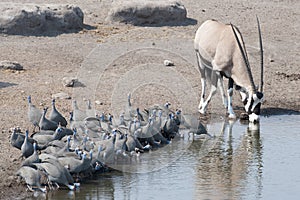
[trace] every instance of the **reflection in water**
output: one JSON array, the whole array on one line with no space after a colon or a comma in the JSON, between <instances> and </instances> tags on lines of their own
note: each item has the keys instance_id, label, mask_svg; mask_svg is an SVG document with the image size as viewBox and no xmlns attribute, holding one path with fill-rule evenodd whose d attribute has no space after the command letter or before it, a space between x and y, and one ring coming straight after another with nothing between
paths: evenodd
<instances>
[{"instance_id":1,"label":"reflection in water","mask_svg":"<svg viewBox=\"0 0 300 200\"><path fill-rule=\"evenodd\" d=\"M197 172L197 179L196 183L197 191L195 195L196 199L204 199L212 197L234 199L238 197L242 197L243 188L249 187L248 182L251 182L252 186L255 190L254 198L258 199L261 195L262 185L262 145L260 137L259 126L255 130L247 128L246 133L241 135L241 138L235 138L239 136L233 133L234 121L225 121L221 128L221 134L217 137L218 141L214 147L206 157L200 159ZM248 179L253 179L256 181L248 181ZM237 144L235 140L240 140ZM191 148L197 148L192 145Z\"/></svg>"}]
</instances>

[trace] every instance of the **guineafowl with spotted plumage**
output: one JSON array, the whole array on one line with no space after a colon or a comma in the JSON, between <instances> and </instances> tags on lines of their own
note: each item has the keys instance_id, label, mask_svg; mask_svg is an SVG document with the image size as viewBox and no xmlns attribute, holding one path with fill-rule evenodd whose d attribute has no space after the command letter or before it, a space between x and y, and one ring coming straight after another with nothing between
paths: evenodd
<instances>
[{"instance_id":1,"label":"guineafowl with spotted plumage","mask_svg":"<svg viewBox=\"0 0 300 200\"><path fill-rule=\"evenodd\" d=\"M50 120L57 123L58 124L59 124L64 127L68 126L67 125L67 120L62 115L56 108L55 103L55 99L53 99L52 102L52 111L51 109L49 120Z\"/></svg>"},{"instance_id":2,"label":"guineafowl with spotted plumage","mask_svg":"<svg viewBox=\"0 0 300 200\"><path fill-rule=\"evenodd\" d=\"M16 175L22 177L25 181L27 186L30 191L34 191L34 189L40 190L40 191L45 193L47 191L45 186L45 188L42 188L41 185L41 174L43 173L35 168L34 168L27 166L23 166L17 171Z\"/></svg>"},{"instance_id":3,"label":"guineafowl with spotted plumage","mask_svg":"<svg viewBox=\"0 0 300 200\"><path fill-rule=\"evenodd\" d=\"M22 156L26 158L27 158L32 155L34 151L33 144L29 142L28 137L29 133L27 129L25 133L25 138L23 143L21 147Z\"/></svg>"},{"instance_id":4,"label":"guineafowl with spotted plumage","mask_svg":"<svg viewBox=\"0 0 300 200\"><path fill-rule=\"evenodd\" d=\"M21 166L31 166L33 162L34 163L38 163L40 162L39 155L37 151L37 145L35 141L33 144L33 148L34 150L32 155L31 155L22 162Z\"/></svg>"},{"instance_id":5,"label":"guineafowl with spotted plumage","mask_svg":"<svg viewBox=\"0 0 300 200\"><path fill-rule=\"evenodd\" d=\"M20 128L14 128L12 131L11 137L10 138L10 142L12 146L18 148L20 151L21 149L21 147L24 142L25 138L25 135L21 132ZM29 136L28 141L33 144L36 141L30 137Z\"/></svg>"},{"instance_id":6,"label":"guineafowl with spotted plumage","mask_svg":"<svg viewBox=\"0 0 300 200\"><path fill-rule=\"evenodd\" d=\"M28 117L29 121L33 124L34 127L33 132L34 132L36 127L39 127L39 123L42 116L43 112L34 105L33 105L31 100L31 96L28 96L27 101L28 99Z\"/></svg>"},{"instance_id":7,"label":"guineafowl with spotted plumage","mask_svg":"<svg viewBox=\"0 0 300 200\"><path fill-rule=\"evenodd\" d=\"M51 130L55 131L57 129L58 125L57 123L50 120L46 118L46 114L48 109L47 107L43 109L45 110L44 111L39 123L39 126L41 130Z\"/></svg>"}]
</instances>

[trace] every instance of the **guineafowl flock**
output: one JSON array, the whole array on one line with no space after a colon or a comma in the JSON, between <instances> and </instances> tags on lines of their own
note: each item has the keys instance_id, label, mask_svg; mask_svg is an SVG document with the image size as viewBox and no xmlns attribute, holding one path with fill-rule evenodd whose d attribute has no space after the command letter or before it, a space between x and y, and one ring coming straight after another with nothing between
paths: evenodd
<instances>
[{"instance_id":1,"label":"guineafowl flock","mask_svg":"<svg viewBox=\"0 0 300 200\"><path fill-rule=\"evenodd\" d=\"M94 173L101 171L105 171L109 169L110 163L114 162L117 156L129 160L142 154L169 144L173 138L177 137L180 125L185 127L195 134L208 134L204 126L200 122L195 126L191 125L190 119L182 114L180 110L171 111L169 101L164 105L155 105L147 109L141 110L133 107L130 101L130 95L128 95L128 102L123 113L116 119L110 114L101 113L97 114L91 108L90 100L88 101L86 110L79 109L76 100L72 100L72 109L68 122L65 118L56 108L54 98L52 102L51 110L47 116L48 107L41 110L32 103L30 95L28 98L28 120L34 127L31 133L26 129L24 134L21 129L17 127L12 130L12 134L10 140L12 146L19 149L22 160L20 168L17 173L26 183L27 187L30 191L34 191L38 190L45 193L48 189L52 190L64 186L72 190L80 186L80 181L84 177L90 176Z\"/></svg>"}]
</instances>

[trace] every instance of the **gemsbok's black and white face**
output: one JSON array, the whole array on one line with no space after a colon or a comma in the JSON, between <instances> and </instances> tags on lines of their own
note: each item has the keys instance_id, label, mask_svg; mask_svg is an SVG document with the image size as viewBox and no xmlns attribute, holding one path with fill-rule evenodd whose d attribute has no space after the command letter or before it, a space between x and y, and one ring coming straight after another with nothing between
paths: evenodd
<instances>
[{"instance_id":1,"label":"gemsbok's black and white face","mask_svg":"<svg viewBox=\"0 0 300 200\"><path fill-rule=\"evenodd\" d=\"M243 101L244 105L245 105L245 109L249 117L249 121L255 123L259 122L260 114L260 108L263 101L263 93L259 92L258 92L251 97L253 98L248 98ZM248 102L249 100L250 102L250 103Z\"/></svg>"}]
</instances>

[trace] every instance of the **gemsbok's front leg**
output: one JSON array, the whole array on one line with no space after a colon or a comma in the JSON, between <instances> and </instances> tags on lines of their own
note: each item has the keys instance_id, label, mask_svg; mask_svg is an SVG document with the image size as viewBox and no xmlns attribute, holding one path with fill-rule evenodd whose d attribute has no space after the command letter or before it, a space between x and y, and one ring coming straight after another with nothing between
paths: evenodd
<instances>
[{"instance_id":1,"label":"gemsbok's front leg","mask_svg":"<svg viewBox=\"0 0 300 200\"><path fill-rule=\"evenodd\" d=\"M228 117L232 119L235 119L236 117L236 116L233 110L232 105L233 88L233 84L234 82L232 78L229 78L228 84L228 88L227 92L228 96L228 106L227 110L229 115Z\"/></svg>"},{"instance_id":2,"label":"gemsbok's front leg","mask_svg":"<svg viewBox=\"0 0 300 200\"><path fill-rule=\"evenodd\" d=\"M223 79L223 78L220 73L221 72L217 72L218 80L218 87L219 87L222 98L222 100L223 104L226 109L228 108L228 103L224 88Z\"/></svg>"}]
</instances>

